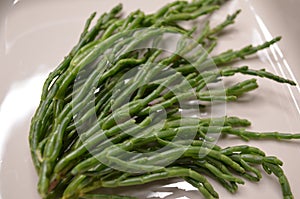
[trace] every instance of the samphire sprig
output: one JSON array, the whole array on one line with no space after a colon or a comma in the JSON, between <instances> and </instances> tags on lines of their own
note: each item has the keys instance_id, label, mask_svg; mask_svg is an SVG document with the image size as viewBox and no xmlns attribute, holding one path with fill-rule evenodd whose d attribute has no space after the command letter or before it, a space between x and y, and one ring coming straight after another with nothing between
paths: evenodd
<instances>
[{"instance_id":1,"label":"samphire sprig","mask_svg":"<svg viewBox=\"0 0 300 199\"><path fill-rule=\"evenodd\" d=\"M212 177L232 194L236 192L239 184L245 184L245 179L258 182L262 177L261 171L276 175L282 188L283 198L288 199L293 198L288 181L281 167L283 163L276 157L267 155L261 150L255 147L246 145L230 146L224 149L216 144L217 134L237 136L245 140L256 139L300 139L300 134L294 134L275 132L255 132L245 129L252 124L248 120L235 117L198 117L181 114L185 111L205 110L218 103L238 100L240 96L258 88L257 80L253 78L220 88L212 86L223 82L224 78L238 74L255 76L295 86L293 81L283 78L263 69L256 70L246 66L236 67L230 66L232 62L246 57L269 47L280 40L280 36L257 46L249 45L237 50L229 50L211 57L210 54L216 45L219 34L234 22L241 10L228 15L223 22L214 27L210 27L209 17L214 11L220 8L225 1L217 0L195 0L190 2L186 1L175 1L164 6L155 13L147 14L138 9L126 16L121 15L123 5L117 5L110 11L101 15L93 27L89 27L96 14L94 13L89 17L77 44L54 71L50 73L44 84L40 104L32 119L29 138L31 153L34 165L39 176L38 191L43 199L61 198L66 199L133 199L134 197L95 193L100 187L112 188L137 185L169 178L181 178L198 189L205 198L219 198L219 194L214 189L206 176ZM161 49L162 43L171 43L162 36L165 33L182 35L175 45L174 53L170 55ZM191 21L205 24L186 29L181 22ZM140 48L141 44L146 44L152 40L152 47ZM195 42L188 42L187 38Z\"/></svg>"}]
</instances>

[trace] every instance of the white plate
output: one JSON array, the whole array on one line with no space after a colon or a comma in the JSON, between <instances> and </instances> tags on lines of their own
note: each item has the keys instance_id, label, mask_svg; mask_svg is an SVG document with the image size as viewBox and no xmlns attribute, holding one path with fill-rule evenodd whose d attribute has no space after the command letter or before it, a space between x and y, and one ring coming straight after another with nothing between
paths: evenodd
<instances>
[{"instance_id":1,"label":"white plate","mask_svg":"<svg viewBox=\"0 0 300 199\"><path fill-rule=\"evenodd\" d=\"M36 191L37 178L31 161L27 137L31 118L38 103L42 85L46 76L62 59L76 42L86 19L94 10L101 13L110 9L120 0L101 1L93 0L86 1L80 0L54 0L50 1L24 0L0 1L0 64L1 68L0 81L0 199L36 199L40 198ZM300 2L293 0L286 1L274 0L232 0L221 11L214 15L215 21L222 19L227 12L232 12L240 7L244 10L235 25L229 28L229 34L222 35L218 51L229 48L238 48L250 43L257 44L269 39L273 36L282 35L284 39L269 50L261 52L250 60L240 62L240 64L248 64L255 68L264 68L300 82L299 54L300 50L299 43L300 28L299 24L300 16L298 10ZM265 131L300 132L300 87L292 87L267 80L260 79L259 83L262 87L248 95L252 102L245 100L235 104L228 104L227 109L228 115L235 115L247 118L253 122L252 129ZM283 167L290 182L295 198L300 198L300 171L300 142L251 141L247 143L260 147L270 155L276 155L285 162ZM216 184L216 189L220 194L220 198L241 198L245 199L262 198L282 199L280 188L275 177L264 175L260 183L246 182L246 186L240 186L238 193L232 195ZM177 189L175 185L170 185L170 181L163 181L133 188L120 189L119 192L126 194L130 193L141 198L158 196L168 198L198 198L202 196L196 191L184 191ZM145 1L123 0L126 12L139 8L147 12L153 12L164 3L160 0ZM235 139L223 141L219 144L226 145L240 143L245 143ZM179 187L191 190L186 184L179 183Z\"/></svg>"}]
</instances>

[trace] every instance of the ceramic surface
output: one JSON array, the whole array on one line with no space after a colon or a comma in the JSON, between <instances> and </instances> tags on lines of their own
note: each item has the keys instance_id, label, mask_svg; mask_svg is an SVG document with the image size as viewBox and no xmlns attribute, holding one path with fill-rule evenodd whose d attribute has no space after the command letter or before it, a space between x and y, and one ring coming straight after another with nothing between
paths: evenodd
<instances>
[{"instance_id":1,"label":"ceramic surface","mask_svg":"<svg viewBox=\"0 0 300 199\"><path fill-rule=\"evenodd\" d=\"M28 136L30 120L38 104L43 82L49 72L53 70L76 42L86 19L94 11L101 13L110 9L121 0L50 0L9 0L0 2L0 145L0 199L16 199L20 198L33 199L39 199L36 189L37 177L31 161L28 143ZM229 48L239 48L250 43L257 44L278 35L283 35L282 41L268 50L263 51L249 60L239 62L239 66L246 64L258 69L265 68L273 72L300 82L300 63L299 59L300 47L299 43L300 28L299 24L300 16L298 9L300 5L300 1L294 0L232 0L213 16L215 22L219 21L225 17L227 13L242 8L243 12L234 26L230 27L227 34L222 35L216 51L220 52ZM294 132L300 132L300 87L291 87L263 79L259 79L260 88L246 96L239 103L227 105L227 114L244 117L254 122L250 130ZM285 162L283 167L290 182L295 198L300 198L300 172L300 142L253 141L246 143L236 139L229 139L218 143L224 146L235 144L248 144L260 147L270 155L276 155ZM118 192L122 194L131 194L140 198L161 198L172 199L199 198L200 194L185 183L173 181L158 182L136 187L119 189ZM216 184L216 188L222 199L242 198L244 199L263 198L282 199L280 188L275 177L263 175L263 179L258 183L246 182L234 196ZM152 12L168 1L154 0L124 0L123 2L126 12L139 8L147 12Z\"/></svg>"}]
</instances>

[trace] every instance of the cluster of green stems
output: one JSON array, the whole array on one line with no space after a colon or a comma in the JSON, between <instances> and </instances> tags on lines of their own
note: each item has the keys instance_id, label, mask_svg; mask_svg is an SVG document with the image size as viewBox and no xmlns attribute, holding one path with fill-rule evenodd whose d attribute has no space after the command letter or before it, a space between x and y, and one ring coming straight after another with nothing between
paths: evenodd
<instances>
[{"instance_id":1,"label":"cluster of green stems","mask_svg":"<svg viewBox=\"0 0 300 199\"><path fill-rule=\"evenodd\" d=\"M209 55L216 45L218 34L235 20L240 11L227 16L223 22L212 28L207 21L201 26L188 29L183 27L182 21L196 20L200 17L209 16L225 2L218 0L195 0L191 2L177 1L168 4L153 14L146 14L138 9L122 19L121 14L122 6L118 5L109 12L101 15L94 26L90 28L95 13L88 19L78 43L55 70L49 75L44 85L40 103L32 120L29 138L33 162L39 175L38 190L43 199L61 198L66 199L129 199L134 197L99 194L94 193L97 189L137 185L169 178L181 178L197 188L205 198L220 198L206 177L212 177L231 193L237 192L238 184L244 184L244 179L257 182L262 178L260 165L266 173L277 175L285 199L293 198L288 181L281 167L283 163L275 157L267 155L256 147L242 145L223 148L217 145L214 135L218 134L235 135L245 140L254 139L300 139L300 134L287 134L276 132L254 132L244 129L250 125L250 121L236 117L195 117L182 114L185 110L197 110L209 108L215 103L234 101L244 94L257 88L258 84L254 78L221 88L208 88L213 84L220 82L225 78L236 74L251 75L293 85L296 83L263 70L255 70L247 66L231 67L232 62L253 54L279 41L280 36L257 46L250 45L238 50L229 50L214 56ZM194 38L192 43L179 40L174 54L168 56L162 49L154 48L141 49L137 47L152 38L153 42L164 42L161 36L166 33L179 34L184 38Z\"/></svg>"}]
</instances>

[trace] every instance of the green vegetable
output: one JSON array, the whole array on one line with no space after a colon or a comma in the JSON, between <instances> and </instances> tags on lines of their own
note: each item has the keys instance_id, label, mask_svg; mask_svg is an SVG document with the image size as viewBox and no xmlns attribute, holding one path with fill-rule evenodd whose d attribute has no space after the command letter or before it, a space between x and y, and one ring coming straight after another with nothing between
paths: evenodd
<instances>
[{"instance_id":1,"label":"green vegetable","mask_svg":"<svg viewBox=\"0 0 300 199\"><path fill-rule=\"evenodd\" d=\"M280 36L257 46L250 45L238 50L229 50L209 58L217 42L217 37L228 25L233 24L240 10L230 15L216 27L211 28L208 21L200 28L195 26L191 29L184 28L180 22L190 20L197 20L200 16L211 14L221 6L224 1L218 0L195 0L191 2L176 1L166 5L153 14L146 14L138 10L123 18L120 14L123 6L118 5L109 12L101 15L94 26L89 28L95 13L88 19L78 43L64 60L48 77L44 85L40 104L32 119L29 140L33 162L39 176L38 191L43 199L60 198L67 199L86 198L129 199L134 197L97 194L93 191L103 187L116 187L137 185L164 179L179 177L196 187L205 198L219 198L218 194L205 176L209 175L230 192L236 192L239 184L245 184L243 178L253 181L259 181L262 176L258 164L269 174L274 174L278 179L282 188L283 198L293 198L288 181L281 167L283 163L275 157L267 155L258 148L245 145L222 148L215 144L217 134L228 134L237 136L245 140L254 139L299 139L300 135L275 132L252 132L244 129L250 125L250 121L236 117L194 117L182 114L183 110L196 110L208 108L217 103L237 100L240 96L257 88L256 79L249 79L224 88L210 87L237 73L271 79L277 82L295 85L293 81L277 76L265 70L254 70L247 66L231 67L230 63L253 54L279 41ZM182 35L176 43L173 55L167 55L161 47L166 40L165 35ZM190 103L197 101L196 106ZM194 43L190 38L195 37Z\"/></svg>"}]
</instances>

